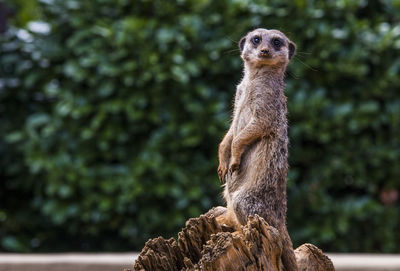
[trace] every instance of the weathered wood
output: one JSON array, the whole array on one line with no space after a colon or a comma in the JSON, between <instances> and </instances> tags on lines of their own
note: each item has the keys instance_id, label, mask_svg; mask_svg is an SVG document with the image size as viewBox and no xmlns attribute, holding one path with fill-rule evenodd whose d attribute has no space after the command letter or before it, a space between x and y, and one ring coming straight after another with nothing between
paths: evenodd
<instances>
[{"instance_id":1,"label":"weathered wood","mask_svg":"<svg viewBox=\"0 0 400 271\"><path fill-rule=\"evenodd\" d=\"M216 214L223 213L223 209L213 209L198 218L192 218L188 220L185 227L178 235L177 241L172 238L167 240L161 237L149 240L145 245L134 265L134 270L139 271L161 270L174 271L189 271L202 270L206 271L219 270L242 270L259 271L263 270L280 271L284 270L281 259L283 246L281 237L277 229L267 224L264 219L258 216L249 217L246 225L239 231L235 231L227 225L220 225L215 218ZM310 244L305 244L295 250L296 258L300 270L315 271L325 270L329 271L334 270L332 263L319 249Z\"/></svg>"},{"instance_id":2,"label":"weathered wood","mask_svg":"<svg viewBox=\"0 0 400 271\"><path fill-rule=\"evenodd\" d=\"M295 251L296 260L299 270L304 271L334 271L335 269L331 260L325 255L324 255L322 251L312 244L306 243L297 248Z\"/></svg>"}]
</instances>

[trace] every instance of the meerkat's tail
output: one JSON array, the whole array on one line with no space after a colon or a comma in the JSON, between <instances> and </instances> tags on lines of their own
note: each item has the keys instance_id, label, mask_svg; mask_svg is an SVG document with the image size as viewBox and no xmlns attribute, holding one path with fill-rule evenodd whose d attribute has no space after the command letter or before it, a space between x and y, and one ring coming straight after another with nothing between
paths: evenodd
<instances>
[{"instance_id":1,"label":"meerkat's tail","mask_svg":"<svg viewBox=\"0 0 400 271\"><path fill-rule=\"evenodd\" d=\"M280 228L280 232L283 242L283 246L282 261L286 271L298 271L298 269L293 247L290 237L287 230L285 226Z\"/></svg>"}]
</instances>

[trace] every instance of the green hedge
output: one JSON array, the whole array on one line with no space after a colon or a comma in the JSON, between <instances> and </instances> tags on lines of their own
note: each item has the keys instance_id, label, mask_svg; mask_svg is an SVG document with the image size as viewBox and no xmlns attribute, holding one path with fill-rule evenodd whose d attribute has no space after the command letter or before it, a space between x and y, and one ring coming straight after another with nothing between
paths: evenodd
<instances>
[{"instance_id":1,"label":"green hedge","mask_svg":"<svg viewBox=\"0 0 400 271\"><path fill-rule=\"evenodd\" d=\"M91 251L140 249L148 238L160 235L173 237L189 217L193 217L222 202L217 174L217 146L229 124L232 96L241 77L241 64L236 42L248 31L256 27L278 28L297 43L298 53L288 69L287 82L291 145L288 190L288 226L295 245L310 241L327 251L400 252L399 201L383 205L381 191L399 191L400 129L400 1L284 1L202 0L150 1L106 0L88 1L66 0L42 1L38 5L40 18L51 26L50 33L37 33L32 23L20 29L12 27L0 39L0 111L1 117L0 198L0 249L6 251L59 251L74 250Z\"/></svg>"}]
</instances>

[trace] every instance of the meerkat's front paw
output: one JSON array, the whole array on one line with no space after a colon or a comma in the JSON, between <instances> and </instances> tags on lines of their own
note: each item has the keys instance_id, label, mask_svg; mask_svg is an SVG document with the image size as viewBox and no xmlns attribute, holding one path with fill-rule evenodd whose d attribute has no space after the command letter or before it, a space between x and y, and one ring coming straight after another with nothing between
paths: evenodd
<instances>
[{"instance_id":1,"label":"meerkat's front paw","mask_svg":"<svg viewBox=\"0 0 400 271\"><path fill-rule=\"evenodd\" d=\"M220 164L218 168L218 175L221 182L224 182L225 181L225 177L228 171L228 169L224 164Z\"/></svg>"},{"instance_id":2,"label":"meerkat's front paw","mask_svg":"<svg viewBox=\"0 0 400 271\"><path fill-rule=\"evenodd\" d=\"M232 174L234 172L239 169L240 165L240 160L237 160L233 159L230 164L229 168L229 172Z\"/></svg>"}]
</instances>

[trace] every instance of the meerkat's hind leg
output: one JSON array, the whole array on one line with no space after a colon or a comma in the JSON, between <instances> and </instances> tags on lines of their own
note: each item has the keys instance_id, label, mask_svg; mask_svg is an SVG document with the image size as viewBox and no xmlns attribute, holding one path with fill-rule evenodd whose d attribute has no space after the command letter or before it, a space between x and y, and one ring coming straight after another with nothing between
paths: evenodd
<instances>
[{"instance_id":1,"label":"meerkat's hind leg","mask_svg":"<svg viewBox=\"0 0 400 271\"><path fill-rule=\"evenodd\" d=\"M209 217L212 216L216 218L226 213L227 212L227 208L222 206L216 206L218 207L214 207L208 211L208 212L204 214Z\"/></svg>"},{"instance_id":2,"label":"meerkat's hind leg","mask_svg":"<svg viewBox=\"0 0 400 271\"><path fill-rule=\"evenodd\" d=\"M228 211L226 207L220 206L216 206L218 207L214 207L204 214L209 217L214 217L216 220L218 224L219 224L224 228L229 227L229 219L226 218L228 217L227 215Z\"/></svg>"},{"instance_id":3,"label":"meerkat's hind leg","mask_svg":"<svg viewBox=\"0 0 400 271\"><path fill-rule=\"evenodd\" d=\"M223 231L227 231L232 232L238 230L240 230L241 226L237 219L235 214L231 206L230 207L230 202L228 199L227 206L227 207L218 206L211 209L204 215L209 216L213 216L216 220L218 224L222 227Z\"/></svg>"},{"instance_id":4,"label":"meerkat's hind leg","mask_svg":"<svg viewBox=\"0 0 400 271\"><path fill-rule=\"evenodd\" d=\"M230 232L239 231L241 228L241 224L238 222L234 213L228 209L226 210L228 211L221 215L216 218L217 223L220 224L223 230L223 231Z\"/></svg>"},{"instance_id":5,"label":"meerkat's hind leg","mask_svg":"<svg viewBox=\"0 0 400 271\"><path fill-rule=\"evenodd\" d=\"M235 227L231 226L230 220L226 217L228 217L227 215L228 211L226 207L220 206L216 206L218 207L214 207L211 209L206 213L204 215L211 218L215 218L216 221L221 227L224 232L233 232Z\"/></svg>"}]
</instances>

